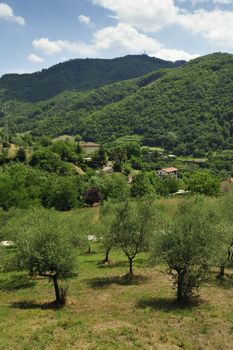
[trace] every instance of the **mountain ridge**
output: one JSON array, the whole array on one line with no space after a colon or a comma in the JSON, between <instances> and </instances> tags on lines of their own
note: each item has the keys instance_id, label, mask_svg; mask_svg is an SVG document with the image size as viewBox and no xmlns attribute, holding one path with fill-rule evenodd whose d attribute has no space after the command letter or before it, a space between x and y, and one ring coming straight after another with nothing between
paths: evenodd
<instances>
[{"instance_id":1,"label":"mountain ridge","mask_svg":"<svg viewBox=\"0 0 233 350\"><path fill-rule=\"evenodd\" d=\"M2 90L4 96L8 99L14 98L30 102L35 102L53 97L66 90L76 90L85 91L96 88L116 82L135 78L163 68L175 68L185 63L185 61L180 61L172 62L144 55L129 55L112 59L75 59L60 63L49 68L35 73L17 74L5 74L0 79L0 90Z\"/></svg>"}]
</instances>

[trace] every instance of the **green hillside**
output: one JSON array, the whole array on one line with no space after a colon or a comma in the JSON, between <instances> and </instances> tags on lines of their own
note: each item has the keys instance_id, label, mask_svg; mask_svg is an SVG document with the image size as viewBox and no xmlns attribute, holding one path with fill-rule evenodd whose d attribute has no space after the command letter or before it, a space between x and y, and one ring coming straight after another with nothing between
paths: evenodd
<instances>
[{"instance_id":1,"label":"green hillside","mask_svg":"<svg viewBox=\"0 0 233 350\"><path fill-rule=\"evenodd\" d=\"M233 55L217 53L196 59L176 69L164 69L139 78L117 83L86 92L67 91L49 100L33 104L16 101L10 103L10 129L19 132L31 131L35 135L41 135L45 134L53 136L64 134L79 134L86 140L94 140L102 143L126 135L138 135L143 136L143 143L147 145L162 147L178 154L199 154L210 150L233 149Z\"/></svg>"},{"instance_id":2,"label":"green hillside","mask_svg":"<svg viewBox=\"0 0 233 350\"><path fill-rule=\"evenodd\" d=\"M117 83L86 92L71 91L65 92L51 99L35 103L24 102L17 100L8 100L9 110L9 126L11 131L16 132L22 132L31 131L33 135L38 136L42 135L57 136L64 134L72 134L74 135L83 131L83 137L91 140L95 140L88 131L88 127L85 123L86 118L97 111L104 111L105 108L114 105L128 96L132 95L143 87L161 77L166 72L160 71L156 71L147 76ZM0 120L3 126L3 117ZM3 99L1 104L4 105ZM3 112L0 116L4 116Z\"/></svg>"},{"instance_id":3,"label":"green hillside","mask_svg":"<svg viewBox=\"0 0 233 350\"><path fill-rule=\"evenodd\" d=\"M76 59L65 62L32 74L22 74L24 75L14 74L4 75L0 80L0 88L3 92L4 97L8 99L16 98L21 100L34 102L50 98L66 90L71 90L75 89L84 90L88 90L116 82L133 78L143 75L162 68L173 68L185 63L182 61L172 62L150 57L146 55L133 55L114 59Z\"/></svg>"},{"instance_id":4,"label":"green hillside","mask_svg":"<svg viewBox=\"0 0 233 350\"><path fill-rule=\"evenodd\" d=\"M134 134L143 135L145 144L163 147L175 151L178 147L179 153L192 153L197 149L208 151L209 150L233 148L233 55L223 54L214 54L194 60L180 68L173 70L168 70L161 78L137 91L114 105L110 105L103 109L88 116L83 127L82 133L88 132L89 136L97 140L108 140L112 135L121 136L125 134Z\"/></svg>"}]
</instances>

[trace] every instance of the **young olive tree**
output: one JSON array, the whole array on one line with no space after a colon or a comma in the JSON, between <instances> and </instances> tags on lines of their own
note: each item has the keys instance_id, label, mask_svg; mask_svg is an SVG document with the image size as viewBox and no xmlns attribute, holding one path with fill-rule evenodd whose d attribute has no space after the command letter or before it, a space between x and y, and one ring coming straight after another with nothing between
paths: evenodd
<instances>
[{"instance_id":1,"label":"young olive tree","mask_svg":"<svg viewBox=\"0 0 233 350\"><path fill-rule=\"evenodd\" d=\"M46 277L53 281L56 300L56 304L60 305L65 303L65 291L59 287L59 280L67 278L73 271L75 262L73 249L70 240L70 232L68 232L63 220L58 213L44 209L34 209L18 220L12 220L7 228L12 234L11 236L14 241L16 250L15 255L12 261L12 267L15 269L24 270L28 270L31 276L36 275Z\"/></svg>"},{"instance_id":2,"label":"young olive tree","mask_svg":"<svg viewBox=\"0 0 233 350\"><path fill-rule=\"evenodd\" d=\"M113 232L112 233L113 225L113 221L115 217L115 213L117 205L118 204L113 202L109 201L111 202L105 202L103 206L100 209L100 216L98 228L99 228L99 240L105 252L105 257L101 263L106 264L110 262L109 257L110 252L111 250L114 246L115 245Z\"/></svg>"},{"instance_id":3,"label":"young olive tree","mask_svg":"<svg viewBox=\"0 0 233 350\"><path fill-rule=\"evenodd\" d=\"M112 224L112 229L113 239L116 245L121 248L124 253L127 257L129 262L129 271L128 276L133 278L133 262L138 253L148 249L150 235L152 227L152 210L150 202L137 202L131 203L127 201L116 209L116 216Z\"/></svg>"},{"instance_id":4,"label":"young olive tree","mask_svg":"<svg viewBox=\"0 0 233 350\"><path fill-rule=\"evenodd\" d=\"M73 226L72 235L71 240L72 238L72 244L77 248L81 248L81 251L87 253L91 254L91 242L94 241L94 242L98 240L98 219L99 213L98 215L99 208L94 209L88 208L80 209L75 217L73 217L71 222Z\"/></svg>"},{"instance_id":5,"label":"young olive tree","mask_svg":"<svg viewBox=\"0 0 233 350\"><path fill-rule=\"evenodd\" d=\"M72 213L70 218L67 218L67 226L72 234L70 234L72 245L76 248L78 248L79 252L84 253L91 253L91 242L97 242L99 239L99 207L95 208L83 208L76 211Z\"/></svg>"},{"instance_id":6,"label":"young olive tree","mask_svg":"<svg viewBox=\"0 0 233 350\"><path fill-rule=\"evenodd\" d=\"M153 254L155 259L159 257L167 264L174 279L174 283L177 289L177 302L188 302L196 295L195 293L205 278L213 260L216 251L217 237L214 228L216 224L216 219L213 211L209 209L207 204L201 199L184 200L179 206L176 215L170 223L166 226L161 228L156 234L154 239L155 243L153 247Z\"/></svg>"}]
</instances>

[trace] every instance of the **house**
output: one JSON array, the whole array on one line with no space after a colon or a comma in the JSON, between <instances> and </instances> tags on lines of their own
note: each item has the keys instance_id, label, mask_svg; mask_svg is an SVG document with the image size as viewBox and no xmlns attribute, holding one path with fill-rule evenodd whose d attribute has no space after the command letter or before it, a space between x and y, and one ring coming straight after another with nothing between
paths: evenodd
<instances>
[{"instance_id":1,"label":"house","mask_svg":"<svg viewBox=\"0 0 233 350\"><path fill-rule=\"evenodd\" d=\"M222 181L220 186L221 192L227 193L228 192L233 192L233 178L227 178L229 179L224 179L226 180Z\"/></svg>"},{"instance_id":2,"label":"house","mask_svg":"<svg viewBox=\"0 0 233 350\"><path fill-rule=\"evenodd\" d=\"M90 157L85 157L84 159L84 163L85 161L87 163L92 161L92 158Z\"/></svg>"},{"instance_id":3,"label":"house","mask_svg":"<svg viewBox=\"0 0 233 350\"><path fill-rule=\"evenodd\" d=\"M177 178L178 176L178 171L180 171L176 168L172 167L168 168L166 168L160 169L157 173L159 176L164 177L169 176L173 176Z\"/></svg>"},{"instance_id":4,"label":"house","mask_svg":"<svg viewBox=\"0 0 233 350\"><path fill-rule=\"evenodd\" d=\"M177 158L177 156L172 154L169 154L168 157L169 159L173 160Z\"/></svg>"},{"instance_id":5,"label":"house","mask_svg":"<svg viewBox=\"0 0 233 350\"><path fill-rule=\"evenodd\" d=\"M94 152L99 150L101 146L101 145L96 143L90 142L80 142L80 145L83 149L86 154L94 153Z\"/></svg>"},{"instance_id":6,"label":"house","mask_svg":"<svg viewBox=\"0 0 233 350\"><path fill-rule=\"evenodd\" d=\"M14 242L12 241L1 241L0 244L1 246L6 247L10 247L14 245Z\"/></svg>"},{"instance_id":7,"label":"house","mask_svg":"<svg viewBox=\"0 0 233 350\"><path fill-rule=\"evenodd\" d=\"M109 175L113 173L113 167L111 166L105 166L105 168L104 166L102 170L104 174L108 175L109 173Z\"/></svg>"},{"instance_id":8,"label":"house","mask_svg":"<svg viewBox=\"0 0 233 350\"><path fill-rule=\"evenodd\" d=\"M179 190L176 192L170 195L175 196L181 196L186 195L190 193L190 191L186 191L181 189L182 190Z\"/></svg>"}]
</instances>

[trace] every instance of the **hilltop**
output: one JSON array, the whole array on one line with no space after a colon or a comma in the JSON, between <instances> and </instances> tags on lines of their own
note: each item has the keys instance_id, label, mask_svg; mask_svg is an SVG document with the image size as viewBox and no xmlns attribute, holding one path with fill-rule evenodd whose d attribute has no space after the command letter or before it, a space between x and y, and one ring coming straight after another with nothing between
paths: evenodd
<instances>
[{"instance_id":1,"label":"hilltop","mask_svg":"<svg viewBox=\"0 0 233 350\"><path fill-rule=\"evenodd\" d=\"M171 62L145 55L128 55L128 56L112 59L75 59L58 64L50 68L31 74L8 74L0 78L0 90L4 91L3 96L8 99L16 99L33 102L47 99L53 97L66 90L72 90L77 89L83 91L92 89L112 83L137 77L162 68L174 68L183 64L184 61Z\"/></svg>"}]
</instances>

